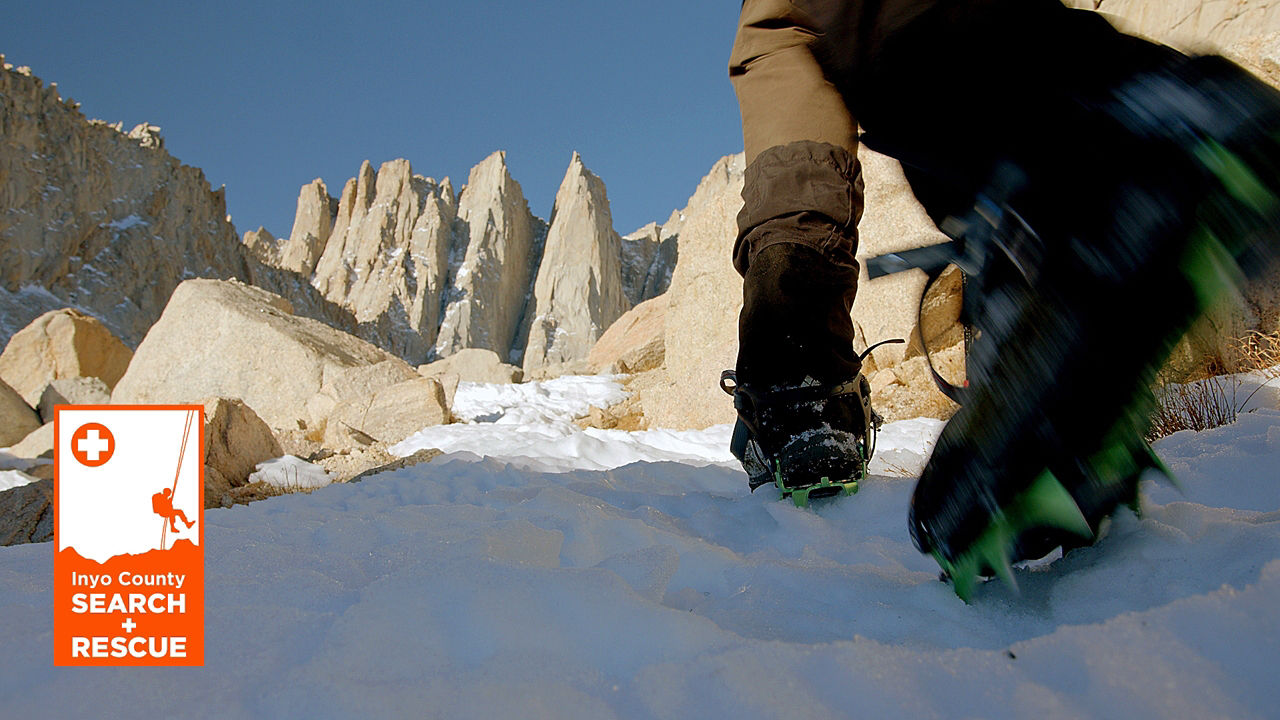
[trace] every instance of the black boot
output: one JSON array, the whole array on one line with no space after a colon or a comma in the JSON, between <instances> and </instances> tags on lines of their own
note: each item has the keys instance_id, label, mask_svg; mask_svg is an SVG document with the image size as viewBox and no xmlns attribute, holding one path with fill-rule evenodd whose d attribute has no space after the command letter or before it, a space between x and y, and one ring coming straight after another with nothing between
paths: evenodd
<instances>
[{"instance_id":1,"label":"black boot","mask_svg":"<svg viewBox=\"0 0 1280 720\"><path fill-rule=\"evenodd\" d=\"M1123 505L1137 505L1139 476L1147 469L1162 469L1144 438L1154 402L1150 385L1178 339L1200 313L1246 278L1271 264L1280 248L1280 94L1219 57L1184 58L1159 52L1170 60L1158 69L1145 69L1080 98L1080 131L1067 146L1011 154L970 213L945 225L956 240L958 262L975 276L968 286L980 295L974 320L980 333L968 363L970 386L961 395L962 409L947 425L914 492L909 523L917 547L936 556L962 598L972 593L976 576L995 573L1012 582L1011 564L1061 545L1066 548L1093 542L1104 519ZM1087 174L1094 179L1086 206L1071 202L1067 191Z\"/></svg>"},{"instance_id":2,"label":"black boot","mask_svg":"<svg viewBox=\"0 0 1280 720\"><path fill-rule=\"evenodd\" d=\"M872 448L871 436L879 422L870 408L869 385L860 373L861 361L853 347L854 329L849 315L856 289L857 266L834 262L807 245L781 242L762 249L752 260L744 279L744 303L739 322L740 344L736 371L725 371L721 386L732 395L739 416L731 448L749 475L752 489L771 482L801 505L813 496L855 491L857 481L865 475Z\"/></svg>"}]
</instances>

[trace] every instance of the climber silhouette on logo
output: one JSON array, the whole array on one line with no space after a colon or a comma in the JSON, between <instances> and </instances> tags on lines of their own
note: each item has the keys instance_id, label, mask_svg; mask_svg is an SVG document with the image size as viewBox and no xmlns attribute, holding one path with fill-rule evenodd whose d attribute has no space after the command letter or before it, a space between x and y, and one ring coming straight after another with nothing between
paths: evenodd
<instances>
[{"instance_id":1,"label":"climber silhouette on logo","mask_svg":"<svg viewBox=\"0 0 1280 720\"><path fill-rule=\"evenodd\" d=\"M153 512L168 520L170 532L179 532L175 522L179 519L190 529L194 525L194 521L189 520L181 509L174 508L172 500L172 490L166 488L152 497Z\"/></svg>"}]
</instances>

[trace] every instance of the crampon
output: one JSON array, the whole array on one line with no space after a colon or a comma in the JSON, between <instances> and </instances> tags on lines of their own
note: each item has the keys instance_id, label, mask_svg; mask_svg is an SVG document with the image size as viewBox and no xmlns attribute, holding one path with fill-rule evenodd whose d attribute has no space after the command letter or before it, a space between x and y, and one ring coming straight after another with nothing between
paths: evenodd
<instances>
[{"instance_id":1,"label":"crampon","mask_svg":"<svg viewBox=\"0 0 1280 720\"><path fill-rule=\"evenodd\" d=\"M731 451L742 463L749 476L751 490L772 483L784 499L790 498L798 507L807 507L812 499L857 493L875 448L875 438L882 421L871 408L869 383L861 374L844 383L830 386L814 382L799 387L763 392L738 384L735 372L727 369L721 376L721 388L733 397L739 418L731 442Z\"/></svg>"},{"instance_id":2,"label":"crampon","mask_svg":"<svg viewBox=\"0 0 1280 720\"><path fill-rule=\"evenodd\" d=\"M952 242L869 260L872 278L912 267L934 274L953 263L966 273L963 319L975 332L963 388L934 377L961 408L945 428L913 494L908 526L917 549L934 556L959 596L968 602L983 579L997 577L1016 588L1015 563L1094 543L1106 521L1121 505L1139 510L1138 480L1150 469L1169 475L1147 443L1155 377L1193 321L1212 305L1235 294L1251 278L1275 271L1280 214L1280 95L1235 66L1217 57L1200 57L1129 78L1090 106L1088 136L1070 149L1089 154L1052 161L1012 155L997 168L967 213L954 214L939 225ZM1092 167L1093 186L1078 186L1077 163Z\"/></svg>"}]
</instances>

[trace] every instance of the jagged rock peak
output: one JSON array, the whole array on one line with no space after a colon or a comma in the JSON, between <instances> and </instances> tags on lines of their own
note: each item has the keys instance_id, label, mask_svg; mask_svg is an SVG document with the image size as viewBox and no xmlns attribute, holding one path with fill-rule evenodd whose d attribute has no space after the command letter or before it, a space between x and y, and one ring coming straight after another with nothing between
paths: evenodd
<instances>
[{"instance_id":1,"label":"jagged rock peak","mask_svg":"<svg viewBox=\"0 0 1280 720\"><path fill-rule=\"evenodd\" d=\"M409 160L397 159L383 163L376 174L368 161L363 162L356 177L348 181L337 204L332 227L315 262L312 284L332 301L351 310L361 323L378 323L386 326L381 345L414 362L424 361L435 339L458 206L451 186L413 173ZM332 206L322 183L303 187L290 247L300 256L311 248L302 242L310 237L318 246Z\"/></svg>"},{"instance_id":2,"label":"jagged rock peak","mask_svg":"<svg viewBox=\"0 0 1280 720\"><path fill-rule=\"evenodd\" d=\"M261 262L272 265L279 265L279 258L280 252L279 241L264 227L260 226L257 230L246 231L242 238L242 243L251 256Z\"/></svg>"},{"instance_id":3,"label":"jagged rock peak","mask_svg":"<svg viewBox=\"0 0 1280 720\"><path fill-rule=\"evenodd\" d=\"M472 347L492 350L504 358L511 358L524 348L515 338L523 333L521 324L540 254L545 225L530 212L520 186L508 171L505 151L496 151L472 169L458 200L458 224L449 290L446 295L443 317L434 351L435 357L446 357L464 348Z\"/></svg>"},{"instance_id":4,"label":"jagged rock peak","mask_svg":"<svg viewBox=\"0 0 1280 720\"><path fill-rule=\"evenodd\" d=\"M543 257L534 288L530 330L524 356L524 372L585 358L603 331L631 306L623 291L621 239L614 230L605 186L602 180L586 168L579 154L575 151L557 194Z\"/></svg>"},{"instance_id":5,"label":"jagged rock peak","mask_svg":"<svg viewBox=\"0 0 1280 720\"><path fill-rule=\"evenodd\" d=\"M322 179L316 178L310 183L301 187L297 203L294 223L290 234L280 251L279 263L281 267L306 275L313 272L331 234L338 209L338 200L330 196Z\"/></svg>"}]
</instances>

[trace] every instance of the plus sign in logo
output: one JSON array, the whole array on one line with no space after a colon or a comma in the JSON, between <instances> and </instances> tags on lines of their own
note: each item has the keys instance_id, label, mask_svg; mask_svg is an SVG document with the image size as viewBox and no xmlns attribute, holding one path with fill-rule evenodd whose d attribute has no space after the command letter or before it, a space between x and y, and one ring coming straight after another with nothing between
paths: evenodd
<instances>
[{"instance_id":1,"label":"plus sign in logo","mask_svg":"<svg viewBox=\"0 0 1280 720\"><path fill-rule=\"evenodd\" d=\"M99 423L88 423L79 427L72 435L71 446L72 453L76 460L83 465L90 467L98 467L108 463L115 451L115 439L111 432L106 426Z\"/></svg>"}]
</instances>

